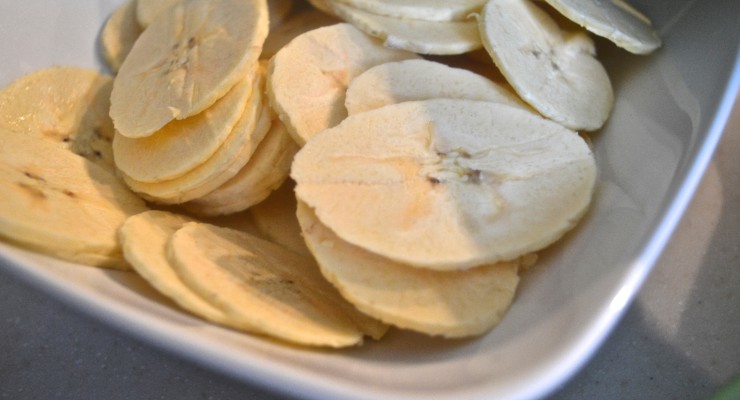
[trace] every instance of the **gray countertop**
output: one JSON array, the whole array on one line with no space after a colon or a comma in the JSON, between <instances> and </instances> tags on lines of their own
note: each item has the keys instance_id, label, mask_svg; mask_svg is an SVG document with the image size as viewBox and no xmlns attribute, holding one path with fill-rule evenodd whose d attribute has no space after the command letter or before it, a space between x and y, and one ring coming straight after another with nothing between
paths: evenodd
<instances>
[{"instance_id":1,"label":"gray countertop","mask_svg":"<svg viewBox=\"0 0 740 400\"><path fill-rule=\"evenodd\" d=\"M601 349L577 376L552 395L551 399L705 399L740 373L740 186L740 105L738 101L720 145L688 210L659 262L628 312ZM53 297L0 270L0 399L272 399L276 397L163 352L55 301Z\"/></svg>"}]
</instances>

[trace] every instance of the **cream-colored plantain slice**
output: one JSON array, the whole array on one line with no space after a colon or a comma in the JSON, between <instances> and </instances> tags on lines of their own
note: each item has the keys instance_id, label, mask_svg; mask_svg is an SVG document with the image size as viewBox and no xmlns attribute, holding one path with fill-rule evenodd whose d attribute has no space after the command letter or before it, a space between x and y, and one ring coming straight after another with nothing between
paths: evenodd
<instances>
[{"instance_id":1,"label":"cream-colored plantain slice","mask_svg":"<svg viewBox=\"0 0 740 400\"><path fill-rule=\"evenodd\" d=\"M472 13L478 12L485 2L485 0L336 0L354 8L366 11L374 14L410 20L441 21L457 21L466 19Z\"/></svg>"},{"instance_id":2,"label":"cream-colored plantain slice","mask_svg":"<svg viewBox=\"0 0 740 400\"><path fill-rule=\"evenodd\" d=\"M326 0L326 4L341 18L351 23L366 34L378 38L383 41L386 47L406 50L417 53L443 55L460 54L472 51L482 47L480 35L476 21L426 21L389 17L370 13L333 0Z\"/></svg>"},{"instance_id":3,"label":"cream-colored plantain slice","mask_svg":"<svg viewBox=\"0 0 740 400\"><path fill-rule=\"evenodd\" d=\"M285 21L271 29L263 46L261 59L268 60L292 40L299 35L309 31L341 22L338 18L313 8L309 8L295 14L290 15Z\"/></svg>"},{"instance_id":4,"label":"cream-colored plantain slice","mask_svg":"<svg viewBox=\"0 0 740 400\"><path fill-rule=\"evenodd\" d=\"M275 121L266 136L260 143L251 158L238 174L212 192L202 197L183 204L184 208L191 213L202 216L212 216L230 214L242 211L260 202L266 198L288 178L293 157L299 148L287 132L282 123Z\"/></svg>"},{"instance_id":5,"label":"cream-colored plantain slice","mask_svg":"<svg viewBox=\"0 0 740 400\"><path fill-rule=\"evenodd\" d=\"M563 32L551 17L528 0L488 0L479 19L480 31L484 45L495 63L519 95L529 104L543 115L571 129L592 131L600 128L608 118L613 104L613 91L606 70L596 58L593 42L585 32Z\"/></svg>"},{"instance_id":6,"label":"cream-colored plantain slice","mask_svg":"<svg viewBox=\"0 0 740 400\"><path fill-rule=\"evenodd\" d=\"M137 20L136 14L137 0L128 0L111 14L101 31L99 39L104 59L112 72L116 73L141 33L142 29Z\"/></svg>"},{"instance_id":7,"label":"cream-colored plantain slice","mask_svg":"<svg viewBox=\"0 0 740 400\"><path fill-rule=\"evenodd\" d=\"M391 61L396 61L419 57L411 52L384 48L381 43L367 36L349 24L341 23L330 26L319 28L300 35L279 51L270 61L267 83L267 93L271 104L295 141L301 146L315 134L340 122L347 114L344 104L345 91L351 79L372 66Z\"/></svg>"},{"instance_id":8,"label":"cream-colored plantain slice","mask_svg":"<svg viewBox=\"0 0 740 400\"><path fill-rule=\"evenodd\" d=\"M297 215L307 244L316 258L324 276L337 287L342 295L364 313L401 328L413 330L427 334L455 338L479 335L489 330L499 323L508 309L514 297L518 283L518 262L505 262L458 271L435 271L417 268L395 262L352 245L340 239L329 229L319 222L309 207L299 202Z\"/></svg>"},{"instance_id":9,"label":"cream-colored plantain slice","mask_svg":"<svg viewBox=\"0 0 740 400\"><path fill-rule=\"evenodd\" d=\"M555 9L568 18L595 34L606 38L630 52L637 54L649 54L661 46L661 40L647 17L622 0L545 0Z\"/></svg>"},{"instance_id":10,"label":"cream-colored plantain slice","mask_svg":"<svg viewBox=\"0 0 740 400\"><path fill-rule=\"evenodd\" d=\"M352 80L347 90L345 104L349 115L371 110L390 104L413 100L423 100L439 98L451 98L499 102L524 108L528 108L516 95L507 88L477 74L464 69L450 67L444 64L426 60L408 60L382 64L369 69Z\"/></svg>"},{"instance_id":11,"label":"cream-colored plantain slice","mask_svg":"<svg viewBox=\"0 0 740 400\"><path fill-rule=\"evenodd\" d=\"M213 156L197 167L185 174L170 180L151 183L137 181L121 173L122 177L129 187L147 200L163 204L180 204L206 195L234 177L247 163L266 134L270 126L270 114L269 107L262 104L261 100L249 104L233 131Z\"/></svg>"},{"instance_id":12,"label":"cream-colored plantain slice","mask_svg":"<svg viewBox=\"0 0 740 400\"><path fill-rule=\"evenodd\" d=\"M122 135L133 138L149 136L171 121L188 118L208 108L257 67L257 61L268 30L268 20L266 0L247 1L237 0L213 0L209 1L187 1L176 4L159 17L142 33L121 67L112 89L110 114L117 130Z\"/></svg>"},{"instance_id":13,"label":"cream-colored plantain slice","mask_svg":"<svg viewBox=\"0 0 740 400\"><path fill-rule=\"evenodd\" d=\"M147 210L144 202L128 190L113 173L52 143L29 135L0 128L0 223L0 237L34 250L71 261L106 267L125 269L129 268L123 257L115 232L128 216Z\"/></svg>"},{"instance_id":14,"label":"cream-colored plantain slice","mask_svg":"<svg viewBox=\"0 0 740 400\"><path fill-rule=\"evenodd\" d=\"M261 101L260 86L263 81L262 74L257 73L255 78L251 75L245 78L211 107L192 117L183 120L173 121L150 136L141 138L129 138L116 133L113 142L113 150L117 167L128 177L137 181L150 183L170 180L183 175L197 167L214 155L232 133L247 107L252 107Z\"/></svg>"},{"instance_id":15,"label":"cream-colored plantain slice","mask_svg":"<svg viewBox=\"0 0 740 400\"><path fill-rule=\"evenodd\" d=\"M114 170L111 142L114 135L113 125L108 114L110 94L113 82L111 77L90 69L66 66L46 68L18 78L0 91L0 126L16 131L25 133L39 139L53 142L109 170Z\"/></svg>"},{"instance_id":16,"label":"cream-colored plantain slice","mask_svg":"<svg viewBox=\"0 0 740 400\"><path fill-rule=\"evenodd\" d=\"M124 255L135 271L158 291L172 300L185 310L195 315L210 321L224 325L228 325L228 320L223 312L206 301L184 284L166 257L167 242L172 235L185 224L194 220L185 216L164 211L151 210L129 217L123 224L119 230L119 236Z\"/></svg>"},{"instance_id":17,"label":"cream-colored plantain slice","mask_svg":"<svg viewBox=\"0 0 740 400\"><path fill-rule=\"evenodd\" d=\"M282 185L263 201L250 208L247 213L251 225L255 226L260 235L269 240L284 246L300 254L311 256L303 239L296 217L296 200L294 190L295 183L291 180L286 180Z\"/></svg>"},{"instance_id":18,"label":"cream-colored plantain slice","mask_svg":"<svg viewBox=\"0 0 740 400\"><path fill-rule=\"evenodd\" d=\"M137 0L136 8L135 11L136 19L141 27L144 28L148 27L154 20L173 6L184 2L184 0Z\"/></svg>"},{"instance_id":19,"label":"cream-colored plantain slice","mask_svg":"<svg viewBox=\"0 0 740 400\"><path fill-rule=\"evenodd\" d=\"M346 314L346 309L338 305L343 299L322 277L312 259L297 255L280 246L242 232L205 224L189 223L174 234L168 244L168 257L185 283L200 295L222 310L244 330L273 337L300 345L338 347L354 346L362 343L363 333Z\"/></svg>"},{"instance_id":20,"label":"cream-colored plantain slice","mask_svg":"<svg viewBox=\"0 0 740 400\"><path fill-rule=\"evenodd\" d=\"M526 110L504 104L464 100L439 99L395 104L348 117L341 124L314 137L295 157L291 174L296 183L296 197L315 210L319 220L345 241L401 263L439 270L463 269L517 258L551 244L574 226L590 204L596 177L596 167L593 155L585 141L576 133Z\"/></svg>"}]
</instances>

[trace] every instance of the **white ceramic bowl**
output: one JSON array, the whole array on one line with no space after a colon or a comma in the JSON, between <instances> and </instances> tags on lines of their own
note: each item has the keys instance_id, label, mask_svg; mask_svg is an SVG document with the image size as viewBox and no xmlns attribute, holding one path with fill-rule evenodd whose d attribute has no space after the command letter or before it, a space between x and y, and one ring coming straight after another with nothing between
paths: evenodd
<instances>
[{"instance_id":1,"label":"white ceramic bowl","mask_svg":"<svg viewBox=\"0 0 740 400\"><path fill-rule=\"evenodd\" d=\"M557 245L542 254L540 264L525 275L513 307L500 326L487 335L473 340L445 341L393 330L383 341L347 351L317 352L297 349L209 325L172 308L135 275L82 267L40 256L0 243L0 267L130 334L236 378L279 391L311 398L400 399L455 399L472 398L527 399L543 396L573 375L601 345L637 293L685 209L714 150L740 84L738 49L740 42L739 11L736 1L633 0L633 4L651 18L665 43L653 56L633 56L599 39L599 54L611 74L616 96L615 112L604 129L592 136L600 174L594 205L579 227ZM104 20L120 0L27 0L0 2L0 86L23 74L52 65L101 66L95 38Z\"/></svg>"}]
</instances>

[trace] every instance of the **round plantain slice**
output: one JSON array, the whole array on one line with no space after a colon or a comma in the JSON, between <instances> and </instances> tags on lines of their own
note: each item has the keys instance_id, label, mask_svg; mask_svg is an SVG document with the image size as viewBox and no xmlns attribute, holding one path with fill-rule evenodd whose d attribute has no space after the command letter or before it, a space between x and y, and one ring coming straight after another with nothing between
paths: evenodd
<instances>
[{"instance_id":1,"label":"round plantain slice","mask_svg":"<svg viewBox=\"0 0 740 400\"><path fill-rule=\"evenodd\" d=\"M184 209L196 215L205 216L213 216L231 214L242 211L262 201L266 198L288 178L293 157L299 148L287 132L283 124L275 120L266 136L260 143L252 156L244 167L235 176L212 192L206 195L183 204Z\"/></svg>"},{"instance_id":2,"label":"round plantain slice","mask_svg":"<svg viewBox=\"0 0 740 400\"><path fill-rule=\"evenodd\" d=\"M488 0L479 18L480 31L484 46L495 63L520 97L543 115L571 129L592 131L600 128L608 118L613 104L613 91L607 72L595 56L594 43L585 31L564 32L549 15L529 0Z\"/></svg>"},{"instance_id":3,"label":"round plantain slice","mask_svg":"<svg viewBox=\"0 0 740 400\"><path fill-rule=\"evenodd\" d=\"M142 29L137 20L136 12L137 0L128 0L114 11L110 16L104 25L99 38L103 56L108 66L114 73L117 72L126 57L141 33Z\"/></svg>"},{"instance_id":4,"label":"round plantain slice","mask_svg":"<svg viewBox=\"0 0 740 400\"><path fill-rule=\"evenodd\" d=\"M282 185L263 201L249 208L247 212L250 223L255 226L260 235L271 241L284 246L300 254L311 256L307 248L301 233L300 227L296 218L296 199L294 191L295 183L288 179Z\"/></svg>"},{"instance_id":5,"label":"round plantain slice","mask_svg":"<svg viewBox=\"0 0 740 400\"><path fill-rule=\"evenodd\" d=\"M114 165L111 144L114 134L113 124L108 114L110 104L109 100L113 81L111 77L91 69L67 66L42 69L18 78L0 91L0 126L30 135L37 139L50 141L79 155L109 170L114 170Z\"/></svg>"},{"instance_id":6,"label":"round plantain slice","mask_svg":"<svg viewBox=\"0 0 740 400\"><path fill-rule=\"evenodd\" d=\"M133 138L149 136L171 121L177 119L184 119L199 113L212 105L252 71L258 68L257 60L268 31L268 14L266 0L249 1L237 0L213 0L209 1L187 1L176 4L159 17L142 33L121 67L112 89L110 114L117 130L122 135Z\"/></svg>"},{"instance_id":7,"label":"round plantain slice","mask_svg":"<svg viewBox=\"0 0 740 400\"><path fill-rule=\"evenodd\" d=\"M345 302L329 283L325 281L310 258L302 257L277 245L242 232L207 224L189 223L175 233L168 244L168 256L185 283L215 306L224 311L241 329L298 344L312 346L344 347L362 344L363 333L346 314L347 309L339 306L339 302Z\"/></svg>"},{"instance_id":8,"label":"round plantain slice","mask_svg":"<svg viewBox=\"0 0 740 400\"><path fill-rule=\"evenodd\" d=\"M143 28L147 27L159 16L175 5L184 2L184 0L137 0L135 15L139 25Z\"/></svg>"},{"instance_id":9,"label":"round plantain slice","mask_svg":"<svg viewBox=\"0 0 740 400\"><path fill-rule=\"evenodd\" d=\"M296 142L301 146L318 132L335 125L345 118L347 114L344 104L345 90L351 79L372 66L391 61L396 61L419 57L413 53L401 50L387 49L379 42L369 37L347 23L341 23L309 31L298 36L276 54L270 61L267 82L267 92L271 105Z\"/></svg>"},{"instance_id":10,"label":"round plantain slice","mask_svg":"<svg viewBox=\"0 0 740 400\"><path fill-rule=\"evenodd\" d=\"M326 0L326 4L332 9L334 13L370 36L380 38L388 48L402 49L421 54L440 55L449 55L466 53L482 47L480 35L477 22L465 20L459 21L428 21L389 17L370 13L333 0Z\"/></svg>"},{"instance_id":11,"label":"round plantain slice","mask_svg":"<svg viewBox=\"0 0 740 400\"><path fill-rule=\"evenodd\" d=\"M183 175L197 167L213 156L228 139L247 108L261 101L260 88L262 79L258 73L256 79L251 76L246 77L213 105L204 111L190 118L171 122L150 136L139 138L129 138L118 133L114 136L113 149L117 168L130 178L140 182L154 183L170 180Z\"/></svg>"},{"instance_id":12,"label":"round plantain slice","mask_svg":"<svg viewBox=\"0 0 740 400\"><path fill-rule=\"evenodd\" d=\"M491 329L500 322L513 300L519 280L519 263L515 261L473 268L462 271L435 271L417 268L395 262L352 245L342 240L318 220L310 208L299 201L297 215L307 244L317 261L324 276L336 287L345 298L363 312L399 328L408 329L431 335L455 338L479 335Z\"/></svg>"},{"instance_id":13,"label":"round plantain slice","mask_svg":"<svg viewBox=\"0 0 740 400\"><path fill-rule=\"evenodd\" d=\"M178 177L170 180L151 183L137 181L121 173L122 177L128 186L147 200L162 204L180 204L203 196L213 191L236 175L248 161L270 128L270 108L260 100L250 103L231 134L213 156L197 167Z\"/></svg>"},{"instance_id":14,"label":"round plantain slice","mask_svg":"<svg viewBox=\"0 0 740 400\"><path fill-rule=\"evenodd\" d=\"M345 104L349 115L371 110L387 105L413 100L423 100L439 98L452 98L498 102L528 108L514 93L507 88L466 69L454 68L441 63L425 60L406 60L378 65L369 69L353 79L347 89Z\"/></svg>"},{"instance_id":15,"label":"round plantain slice","mask_svg":"<svg viewBox=\"0 0 740 400\"><path fill-rule=\"evenodd\" d=\"M472 13L478 12L485 2L484 0L376 0L336 0L349 6L375 14L402 19L413 20L438 21L457 21L466 19Z\"/></svg>"},{"instance_id":16,"label":"round plantain slice","mask_svg":"<svg viewBox=\"0 0 740 400\"><path fill-rule=\"evenodd\" d=\"M129 217L123 224L119 230L119 237L125 258L131 265L135 271L158 291L172 300L185 310L206 320L228 326L229 321L223 312L206 301L184 284L166 257L167 242L172 235L185 224L194 220L185 216L165 211L151 210Z\"/></svg>"},{"instance_id":17,"label":"round plantain slice","mask_svg":"<svg viewBox=\"0 0 740 400\"><path fill-rule=\"evenodd\" d=\"M123 257L115 232L128 216L147 210L143 201L128 190L113 173L54 144L36 137L0 128L0 193L0 236L10 241L43 253L71 261L104 267L123 269L129 268Z\"/></svg>"},{"instance_id":18,"label":"round plantain slice","mask_svg":"<svg viewBox=\"0 0 740 400\"><path fill-rule=\"evenodd\" d=\"M395 104L348 117L341 124L314 137L295 157L290 176L296 181L296 197L315 210L319 220L345 241L403 264L439 270L463 269L517 258L551 244L574 226L590 204L596 177L595 159L586 142L574 132L521 108L498 103L464 100L436 99Z\"/></svg>"},{"instance_id":19,"label":"round plantain slice","mask_svg":"<svg viewBox=\"0 0 740 400\"><path fill-rule=\"evenodd\" d=\"M604 37L630 52L637 54L649 54L661 46L661 40L647 17L622 0L546 0L550 5L566 17L595 34Z\"/></svg>"}]
</instances>

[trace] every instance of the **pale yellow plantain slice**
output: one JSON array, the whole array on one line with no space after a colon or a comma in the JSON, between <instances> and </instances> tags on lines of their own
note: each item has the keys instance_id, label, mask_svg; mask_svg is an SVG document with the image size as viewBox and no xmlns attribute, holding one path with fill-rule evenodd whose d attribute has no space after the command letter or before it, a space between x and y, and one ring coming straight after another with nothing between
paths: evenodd
<instances>
[{"instance_id":1,"label":"pale yellow plantain slice","mask_svg":"<svg viewBox=\"0 0 740 400\"><path fill-rule=\"evenodd\" d=\"M464 69L450 67L441 63L425 60L405 60L405 61L385 63L371 68L353 79L347 89L345 104L349 115L371 110L387 105L412 100L423 100L439 98L451 98L499 102L524 108L528 108L511 90L477 74Z\"/></svg>"},{"instance_id":2,"label":"pale yellow plantain slice","mask_svg":"<svg viewBox=\"0 0 740 400\"><path fill-rule=\"evenodd\" d=\"M340 122L347 114L344 104L345 90L351 79L372 66L391 61L396 61L418 57L415 53L384 48L380 42L369 37L346 22L320 28L299 35L277 53L270 61L267 83L267 92L271 105L296 142L301 146L317 133Z\"/></svg>"},{"instance_id":3,"label":"pale yellow plantain slice","mask_svg":"<svg viewBox=\"0 0 740 400\"><path fill-rule=\"evenodd\" d=\"M126 57L141 33L142 29L137 20L136 14L137 0L128 0L114 11L107 20L100 34L100 43L103 56L108 66L114 73L117 72Z\"/></svg>"},{"instance_id":4,"label":"pale yellow plantain slice","mask_svg":"<svg viewBox=\"0 0 740 400\"><path fill-rule=\"evenodd\" d=\"M137 181L150 183L170 180L183 175L197 167L214 155L232 133L250 103L260 102L261 94L252 95L253 89L259 93L263 79L259 73L255 77L251 75L247 76L212 106L195 116L182 120L171 122L150 136L142 138L129 138L118 133L114 136L113 147L116 165L126 176Z\"/></svg>"},{"instance_id":5,"label":"pale yellow plantain slice","mask_svg":"<svg viewBox=\"0 0 740 400\"><path fill-rule=\"evenodd\" d=\"M617 45L635 54L649 54L661 46L661 40L647 17L622 0L546 0L550 5L568 18L595 34L609 39Z\"/></svg>"},{"instance_id":6,"label":"pale yellow plantain slice","mask_svg":"<svg viewBox=\"0 0 740 400\"><path fill-rule=\"evenodd\" d=\"M123 224L119 230L119 236L124 255L135 271L158 291L172 300L185 310L209 321L228 326L228 320L222 311L203 299L183 283L166 257L166 251L167 243L171 235L185 224L194 220L185 216L164 211L151 210L129 217Z\"/></svg>"},{"instance_id":7,"label":"pale yellow plantain slice","mask_svg":"<svg viewBox=\"0 0 740 400\"><path fill-rule=\"evenodd\" d=\"M108 116L109 100L113 81L111 77L90 69L67 66L42 69L18 78L0 91L0 126L32 136L41 140L50 141L79 155L109 170L114 170L111 142L114 134L112 122Z\"/></svg>"},{"instance_id":8,"label":"pale yellow plantain slice","mask_svg":"<svg viewBox=\"0 0 740 400\"><path fill-rule=\"evenodd\" d=\"M457 21L467 19L471 13L478 12L485 2L485 0L336 0L349 6L375 14L409 20L442 21Z\"/></svg>"},{"instance_id":9,"label":"pale yellow plantain slice","mask_svg":"<svg viewBox=\"0 0 740 400\"><path fill-rule=\"evenodd\" d=\"M70 261L111 268L128 269L128 265L123 258L116 234L117 230L127 217L146 210L144 202L128 190L113 173L54 144L36 137L0 128L0 223L0 237L28 248Z\"/></svg>"},{"instance_id":10,"label":"pale yellow plantain slice","mask_svg":"<svg viewBox=\"0 0 740 400\"><path fill-rule=\"evenodd\" d=\"M311 259L297 255L280 246L242 232L206 224L189 223L175 233L168 244L168 256L185 283L215 306L221 309L244 330L307 346L341 347L354 346L362 343L363 333L346 313L349 309L338 305L344 301L329 283L325 281Z\"/></svg>"},{"instance_id":11,"label":"pale yellow plantain slice","mask_svg":"<svg viewBox=\"0 0 740 400\"><path fill-rule=\"evenodd\" d=\"M497 325L506 313L514 297L519 280L519 263L515 261L473 268L462 271L438 271L416 268L394 262L343 241L317 220L311 209L299 202L297 215L307 244L317 260L323 274L335 286L345 298L363 312L397 327L416 331L430 335L456 338L480 335Z\"/></svg>"},{"instance_id":12,"label":"pale yellow plantain slice","mask_svg":"<svg viewBox=\"0 0 740 400\"><path fill-rule=\"evenodd\" d=\"M176 4L159 17L142 33L121 67L112 89L110 114L119 133L132 138L149 136L171 121L188 118L208 108L258 66L257 61L268 30L268 14L266 0L245 1L241 0L212 0L208 1L187 1Z\"/></svg>"},{"instance_id":13,"label":"pale yellow plantain slice","mask_svg":"<svg viewBox=\"0 0 740 400\"><path fill-rule=\"evenodd\" d=\"M121 176L130 188L146 199L161 204L180 204L203 196L213 191L237 174L249 160L269 129L270 125L270 114L269 107L265 105L259 100L250 103L232 132L214 155L198 166L185 174L170 180L151 183L137 181L123 174ZM261 97L257 91L255 95Z\"/></svg>"},{"instance_id":14,"label":"pale yellow plantain slice","mask_svg":"<svg viewBox=\"0 0 740 400\"><path fill-rule=\"evenodd\" d=\"M249 221L257 230L262 237L286 247L300 254L310 255L301 233L300 227L296 218L296 199L294 191L295 183L291 180L286 180L282 185L263 201L250 208L247 212Z\"/></svg>"},{"instance_id":15,"label":"pale yellow plantain slice","mask_svg":"<svg viewBox=\"0 0 740 400\"><path fill-rule=\"evenodd\" d=\"M368 35L378 38L389 48L402 49L421 54L445 55L460 54L472 51L482 47L481 39L477 24L474 20L446 21L429 21L390 17L375 14L349 6L334 0L326 0L326 3L336 15L349 22Z\"/></svg>"},{"instance_id":16,"label":"pale yellow plantain slice","mask_svg":"<svg viewBox=\"0 0 740 400\"><path fill-rule=\"evenodd\" d=\"M551 244L574 226L590 204L596 177L596 166L593 154L584 140L574 132L521 108L498 103L465 100L438 99L399 103L348 117L339 125L317 135L298 152L290 175L296 182L296 197L315 210L319 220L345 241L403 264L439 270L463 269L517 258Z\"/></svg>"},{"instance_id":17,"label":"pale yellow plantain slice","mask_svg":"<svg viewBox=\"0 0 740 400\"><path fill-rule=\"evenodd\" d=\"M613 91L608 75L602 64L596 59L594 44L585 31L563 31L550 16L529 0L488 0L479 18L480 31L484 45L494 62L521 98L543 115L571 129L592 131L600 128L609 117L613 104Z\"/></svg>"},{"instance_id":18,"label":"pale yellow plantain slice","mask_svg":"<svg viewBox=\"0 0 740 400\"><path fill-rule=\"evenodd\" d=\"M260 202L266 198L288 178L293 157L299 148L287 132L283 124L275 120L266 136L260 143L251 158L238 174L212 192L204 196L181 205L188 211L199 216L212 216L230 214L242 211Z\"/></svg>"}]
</instances>

